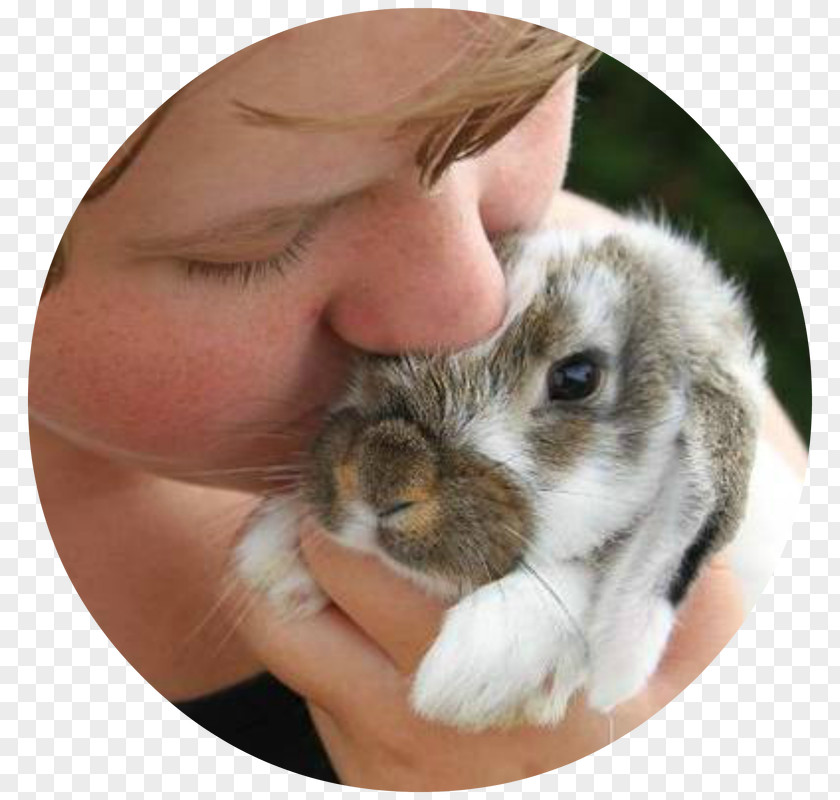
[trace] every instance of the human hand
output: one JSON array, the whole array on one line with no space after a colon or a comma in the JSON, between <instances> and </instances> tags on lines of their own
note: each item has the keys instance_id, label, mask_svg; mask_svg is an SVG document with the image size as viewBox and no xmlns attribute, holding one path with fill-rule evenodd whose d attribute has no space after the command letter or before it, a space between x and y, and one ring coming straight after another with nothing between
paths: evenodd
<instances>
[{"instance_id":1,"label":"human hand","mask_svg":"<svg viewBox=\"0 0 840 800\"><path fill-rule=\"evenodd\" d=\"M309 532L303 536L303 552L312 573L334 604L309 620L279 624L268 603L260 603L245 620L243 632L270 671L308 700L314 721L342 781L350 785L377 789L423 791L476 788L520 779L553 769L582 757L630 731L670 701L708 665L740 626L744 616L735 579L722 559L711 562L682 608L666 655L646 689L607 718L589 709L580 694L570 705L563 723L552 728L524 727L502 731L465 733L418 718L407 702L412 674L440 628L443 606L373 558L347 550L319 532Z\"/></svg>"}]
</instances>

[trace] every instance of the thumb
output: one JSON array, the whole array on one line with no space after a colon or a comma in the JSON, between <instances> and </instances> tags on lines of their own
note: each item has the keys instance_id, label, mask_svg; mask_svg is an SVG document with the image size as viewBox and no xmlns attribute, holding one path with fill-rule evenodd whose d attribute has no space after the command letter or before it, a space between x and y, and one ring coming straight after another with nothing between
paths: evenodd
<instances>
[{"instance_id":1,"label":"thumb","mask_svg":"<svg viewBox=\"0 0 840 800\"><path fill-rule=\"evenodd\" d=\"M351 550L336 542L328 535L320 531L308 530L302 537L303 555L316 581L342 611L386 653L402 673L412 673L438 633L445 608L443 603L388 567L377 557Z\"/></svg>"}]
</instances>

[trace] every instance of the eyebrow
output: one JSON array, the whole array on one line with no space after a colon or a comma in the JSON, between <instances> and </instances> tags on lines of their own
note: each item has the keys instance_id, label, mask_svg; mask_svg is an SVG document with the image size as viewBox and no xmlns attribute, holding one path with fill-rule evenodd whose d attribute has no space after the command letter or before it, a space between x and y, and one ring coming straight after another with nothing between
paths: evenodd
<instances>
[{"instance_id":1,"label":"eyebrow","mask_svg":"<svg viewBox=\"0 0 840 800\"><path fill-rule=\"evenodd\" d=\"M369 190L371 186L364 186L310 203L306 203L260 208L210 223L195 231L183 233L146 236L142 235L128 244L139 252L146 254L169 250L186 252L233 244L282 232L328 211ZM165 101L146 121L145 130L141 130L138 140L131 146L121 160L109 171L97 177L80 202L95 201L110 190L133 164L174 105L179 92ZM241 105L235 101L234 106Z\"/></svg>"},{"instance_id":2,"label":"eyebrow","mask_svg":"<svg viewBox=\"0 0 840 800\"><path fill-rule=\"evenodd\" d=\"M130 243L133 248L144 253L155 253L163 251L177 251L181 252L198 251L249 241L281 233L298 227L306 221L325 213L368 191L370 187L364 187L310 203L272 206L254 209L210 222L195 230L162 235L142 236Z\"/></svg>"}]
</instances>

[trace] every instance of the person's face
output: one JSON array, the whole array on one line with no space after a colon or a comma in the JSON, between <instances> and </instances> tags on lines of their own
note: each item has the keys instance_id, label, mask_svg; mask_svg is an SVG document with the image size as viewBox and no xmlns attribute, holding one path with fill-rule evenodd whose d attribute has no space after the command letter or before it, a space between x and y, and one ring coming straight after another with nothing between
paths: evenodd
<instances>
[{"instance_id":1,"label":"person's face","mask_svg":"<svg viewBox=\"0 0 840 800\"><path fill-rule=\"evenodd\" d=\"M198 477L218 471L220 481L231 485L236 469L296 460L326 407L340 393L354 351L381 353L468 345L490 334L504 316L504 277L490 243L494 236L537 225L562 181L566 161L574 95L574 75L564 78L542 104L498 144L479 157L455 164L432 193L420 188L414 157L417 138L395 136L392 124L330 132L255 125L245 120L233 101L283 113L325 116L381 111L436 78L458 51L466 25L458 13L423 11L353 15L299 28L257 44L220 64L184 90L134 162L108 193L80 207L75 217L66 275L41 304L34 333L30 377L32 417L78 443L158 473Z\"/></svg>"}]
</instances>

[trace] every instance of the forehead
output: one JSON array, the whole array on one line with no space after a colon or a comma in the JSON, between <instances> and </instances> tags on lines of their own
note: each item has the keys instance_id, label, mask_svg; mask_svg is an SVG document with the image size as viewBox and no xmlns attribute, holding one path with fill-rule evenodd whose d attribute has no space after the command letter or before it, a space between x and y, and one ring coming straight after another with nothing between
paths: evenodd
<instances>
[{"instance_id":1,"label":"forehead","mask_svg":"<svg viewBox=\"0 0 840 800\"><path fill-rule=\"evenodd\" d=\"M468 36L482 16L442 10L403 10L344 15L297 27L258 43L253 56L242 61L230 75L244 94L242 101L274 102L283 114L306 116L312 114L365 114L381 112L394 104L417 94L436 81L462 54Z\"/></svg>"},{"instance_id":2,"label":"forehead","mask_svg":"<svg viewBox=\"0 0 840 800\"><path fill-rule=\"evenodd\" d=\"M395 138L395 125L373 125L361 130L324 131L296 130L281 126L257 126L245 120L238 103L284 115L335 117L374 113L417 93L455 59L468 26L462 14L449 11L406 11L349 15L295 28L250 46L213 67L175 95L163 119L131 167L110 192L107 207L96 208L96 213L110 217L99 226L101 230L129 229L135 238L190 229L226 214L227 208L243 212L289 199L301 204L321 202L323 193L347 193L388 177L412 163L413 142Z\"/></svg>"}]
</instances>

